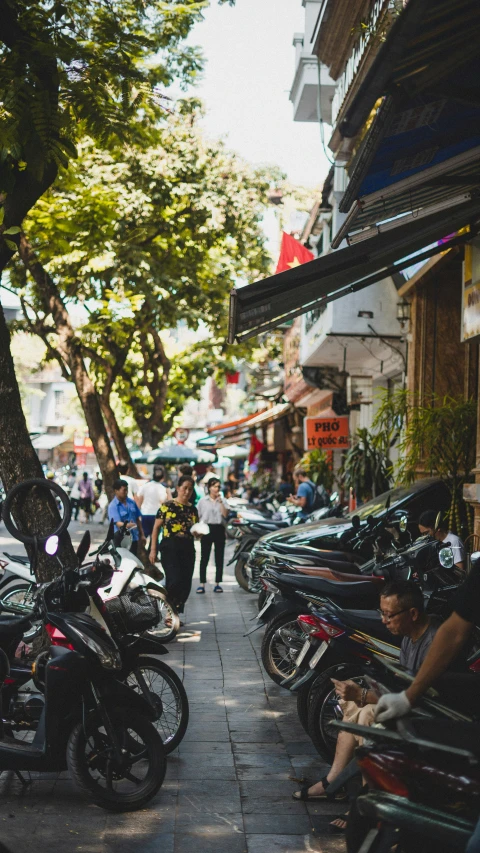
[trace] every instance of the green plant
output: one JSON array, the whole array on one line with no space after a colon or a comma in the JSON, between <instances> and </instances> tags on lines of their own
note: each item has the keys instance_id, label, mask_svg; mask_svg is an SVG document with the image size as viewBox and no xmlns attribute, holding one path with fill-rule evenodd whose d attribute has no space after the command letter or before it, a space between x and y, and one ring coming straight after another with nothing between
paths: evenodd
<instances>
[{"instance_id":1,"label":"green plant","mask_svg":"<svg viewBox=\"0 0 480 853\"><path fill-rule=\"evenodd\" d=\"M318 485L323 485L327 491L331 491L334 483L335 477L330 459L328 453L319 449L315 449L305 453L300 461L300 465L308 474L311 480Z\"/></svg>"},{"instance_id":2,"label":"green plant","mask_svg":"<svg viewBox=\"0 0 480 853\"><path fill-rule=\"evenodd\" d=\"M415 406L409 404L403 434L399 444L400 458L398 478L405 482L412 482L421 470L440 478L451 488L451 503L447 519L449 527L455 532L460 531L464 521L470 528L470 519L462 498L462 485L471 478L472 471L475 466L476 448L476 402L472 399L466 400L462 397L456 398L447 396L440 399L434 398L431 406Z\"/></svg>"},{"instance_id":3,"label":"green plant","mask_svg":"<svg viewBox=\"0 0 480 853\"><path fill-rule=\"evenodd\" d=\"M358 430L353 438L352 445L345 455L339 474L339 478L347 488L353 488L358 499L363 501L382 493L390 488L392 477L392 464L387 455L383 435L374 434L364 428Z\"/></svg>"}]
</instances>

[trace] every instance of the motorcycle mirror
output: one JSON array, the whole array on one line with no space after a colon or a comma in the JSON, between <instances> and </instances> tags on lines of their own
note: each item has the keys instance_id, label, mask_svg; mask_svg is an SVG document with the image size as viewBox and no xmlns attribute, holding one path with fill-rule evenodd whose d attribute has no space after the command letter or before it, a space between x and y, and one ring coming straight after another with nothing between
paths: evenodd
<instances>
[{"instance_id":1,"label":"motorcycle mirror","mask_svg":"<svg viewBox=\"0 0 480 853\"><path fill-rule=\"evenodd\" d=\"M82 565L87 555L90 548L91 542L91 535L89 530L85 531L76 553L79 565Z\"/></svg>"},{"instance_id":2,"label":"motorcycle mirror","mask_svg":"<svg viewBox=\"0 0 480 853\"><path fill-rule=\"evenodd\" d=\"M351 518L352 527L356 530L360 529L361 523L360 524L360 519L358 515L356 515Z\"/></svg>"},{"instance_id":3,"label":"motorcycle mirror","mask_svg":"<svg viewBox=\"0 0 480 853\"><path fill-rule=\"evenodd\" d=\"M114 524L113 520L111 520L109 526L106 538L106 542L109 542L113 540L114 536Z\"/></svg>"},{"instance_id":4,"label":"motorcycle mirror","mask_svg":"<svg viewBox=\"0 0 480 853\"><path fill-rule=\"evenodd\" d=\"M400 532L404 533L407 531L408 527L408 517L405 515L400 518L399 524L399 528Z\"/></svg>"},{"instance_id":5,"label":"motorcycle mirror","mask_svg":"<svg viewBox=\"0 0 480 853\"><path fill-rule=\"evenodd\" d=\"M374 527L375 525L375 520L372 516L368 516L367 521L367 525L370 527Z\"/></svg>"},{"instance_id":6,"label":"motorcycle mirror","mask_svg":"<svg viewBox=\"0 0 480 853\"><path fill-rule=\"evenodd\" d=\"M59 537L56 535L51 535L46 541L44 547L45 552L49 555L52 556L56 555L59 545Z\"/></svg>"}]
</instances>

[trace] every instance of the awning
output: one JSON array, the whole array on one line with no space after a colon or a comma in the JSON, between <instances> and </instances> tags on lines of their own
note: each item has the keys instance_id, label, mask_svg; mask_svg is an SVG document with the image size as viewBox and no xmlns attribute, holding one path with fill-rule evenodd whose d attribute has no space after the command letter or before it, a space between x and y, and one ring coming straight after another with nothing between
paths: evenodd
<instances>
[{"instance_id":1,"label":"awning","mask_svg":"<svg viewBox=\"0 0 480 853\"><path fill-rule=\"evenodd\" d=\"M73 447L72 441L63 435L55 434L42 434L32 439L32 445L37 450L51 450L65 443L70 443Z\"/></svg>"},{"instance_id":2,"label":"awning","mask_svg":"<svg viewBox=\"0 0 480 853\"><path fill-rule=\"evenodd\" d=\"M377 226L401 215L419 218L432 212L462 203L477 195L480 183L480 53L478 46L480 35L480 5L476 0L410 0L391 30L340 127L343 136L354 137L380 97L382 102L348 170L350 181L339 208L349 215L332 241L332 247L337 248L348 233L349 240L364 239L378 232Z\"/></svg>"},{"instance_id":3,"label":"awning","mask_svg":"<svg viewBox=\"0 0 480 853\"><path fill-rule=\"evenodd\" d=\"M290 403L284 403L282 404L278 404L267 410L253 417L249 420L248 427L251 428L274 422L285 416L292 407Z\"/></svg>"},{"instance_id":4,"label":"awning","mask_svg":"<svg viewBox=\"0 0 480 853\"><path fill-rule=\"evenodd\" d=\"M221 433L226 433L235 430L239 427L248 422L253 418L257 416L258 413L254 413L233 421L224 423L210 427L206 427L206 432L210 435ZM202 443L201 439L198 443Z\"/></svg>"},{"instance_id":5,"label":"awning","mask_svg":"<svg viewBox=\"0 0 480 853\"><path fill-rule=\"evenodd\" d=\"M306 312L320 305L366 287L411 265L411 254L421 252L415 260L419 262L445 250L446 244L437 242L475 222L480 213L480 199L476 198L420 219L397 225L394 229L365 241L328 254L309 262L250 285L232 291L230 302L229 341L244 340L275 327L285 320ZM471 238L471 234L452 237L447 246L458 245Z\"/></svg>"}]
</instances>

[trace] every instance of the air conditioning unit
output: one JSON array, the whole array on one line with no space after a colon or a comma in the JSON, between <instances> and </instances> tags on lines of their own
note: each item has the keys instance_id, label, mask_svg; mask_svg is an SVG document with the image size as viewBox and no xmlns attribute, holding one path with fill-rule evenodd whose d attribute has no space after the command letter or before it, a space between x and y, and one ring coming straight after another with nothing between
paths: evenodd
<instances>
[{"instance_id":1,"label":"air conditioning unit","mask_svg":"<svg viewBox=\"0 0 480 853\"><path fill-rule=\"evenodd\" d=\"M347 404L350 406L357 406L363 404L370 404L373 400L373 382L371 376L360 376L348 375L346 383Z\"/></svg>"}]
</instances>

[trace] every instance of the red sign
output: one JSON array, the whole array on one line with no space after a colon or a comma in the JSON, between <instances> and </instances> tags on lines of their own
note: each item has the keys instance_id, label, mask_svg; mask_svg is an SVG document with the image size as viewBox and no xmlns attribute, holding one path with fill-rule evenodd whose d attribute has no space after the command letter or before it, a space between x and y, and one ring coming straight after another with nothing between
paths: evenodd
<instances>
[{"instance_id":1,"label":"red sign","mask_svg":"<svg viewBox=\"0 0 480 853\"><path fill-rule=\"evenodd\" d=\"M184 428L177 428L175 431L174 436L178 444L185 444L185 443L188 438L189 434L189 430Z\"/></svg>"},{"instance_id":2,"label":"red sign","mask_svg":"<svg viewBox=\"0 0 480 853\"><path fill-rule=\"evenodd\" d=\"M305 450L321 449L325 450L344 449L349 446L349 420L348 416L330 416L326 417L305 417L304 422Z\"/></svg>"}]
</instances>

